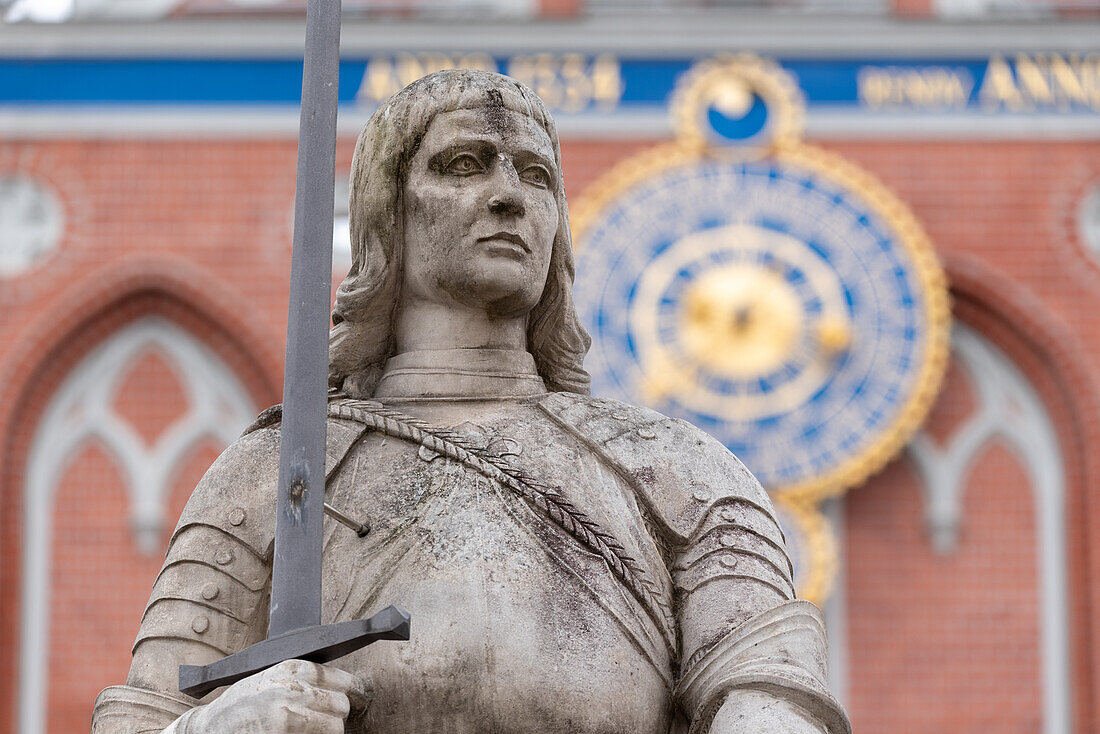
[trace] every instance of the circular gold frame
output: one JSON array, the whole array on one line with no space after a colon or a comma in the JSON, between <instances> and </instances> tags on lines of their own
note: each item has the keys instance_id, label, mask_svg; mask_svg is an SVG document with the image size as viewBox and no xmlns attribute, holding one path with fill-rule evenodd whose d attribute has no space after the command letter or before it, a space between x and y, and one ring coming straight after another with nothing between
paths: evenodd
<instances>
[{"instance_id":1,"label":"circular gold frame","mask_svg":"<svg viewBox=\"0 0 1100 734\"><path fill-rule=\"evenodd\" d=\"M869 172L835 154L809 145L800 144L774 149L772 158L779 163L801 168L834 181L860 197L897 235L900 242L915 264L916 275L924 293L924 314L928 329L928 345L911 394L892 424L868 447L825 474L785 486L769 488L776 496L811 505L825 498L838 496L863 483L895 456L921 426L937 395L948 362L950 329L950 302L946 279L930 240L908 207ZM571 217L574 246L578 252L582 249L586 232L607 206L637 184L673 168L692 165L709 158L726 159L695 143L678 142L661 145L618 164L588 187Z\"/></svg>"}]
</instances>

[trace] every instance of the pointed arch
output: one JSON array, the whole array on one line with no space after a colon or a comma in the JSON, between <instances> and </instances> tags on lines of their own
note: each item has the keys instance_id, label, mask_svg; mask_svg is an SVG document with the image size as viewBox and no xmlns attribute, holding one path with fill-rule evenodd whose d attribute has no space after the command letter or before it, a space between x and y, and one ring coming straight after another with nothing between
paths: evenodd
<instances>
[{"instance_id":1,"label":"pointed arch","mask_svg":"<svg viewBox=\"0 0 1100 734\"><path fill-rule=\"evenodd\" d=\"M52 398L36 428L29 455L24 494L23 582L20 659L20 733L33 734L44 731L48 652L50 648L49 610L51 585L54 501L65 461L89 441L99 444L119 469L128 503L129 522L137 549L146 556L157 553L168 519L164 510L174 472L192 446L209 434L228 446L258 411L236 378L213 353L193 337L161 316L144 316L115 333L78 363ZM149 447L113 406L118 392L127 388L122 382L143 350L155 349L174 365L184 381L187 404L185 412ZM79 512L80 508L67 508L67 512Z\"/></svg>"},{"instance_id":2,"label":"pointed arch","mask_svg":"<svg viewBox=\"0 0 1100 734\"><path fill-rule=\"evenodd\" d=\"M947 258L946 267L952 287L955 316L990 341L1013 363L1031 385L1049 416L1061 450L1064 486L1065 548L1070 645L1069 662L1072 709L1071 731L1083 731L1100 719L1100 647L1097 643L1098 622L1089 611L1100 607L1100 550L1089 528L1100 527L1100 500L1092 490L1100 481L1100 455L1093 449L1100 444L1100 393L1087 350L1074 333L1030 290L975 257L957 256Z\"/></svg>"},{"instance_id":3,"label":"pointed arch","mask_svg":"<svg viewBox=\"0 0 1100 734\"><path fill-rule=\"evenodd\" d=\"M908 448L908 454L923 479L927 523L933 545L941 555L953 551L962 515L963 496L975 467L998 442L1010 450L1026 475L1032 494L1032 515L1035 525L1036 582L1038 597L1043 731L1049 734L1068 734L1072 729L1071 717L1070 656L1067 568L1065 456L1046 407L1030 383L1011 360L970 327L960 323L955 325L951 349L978 389L977 409L942 448L923 432L916 434Z\"/></svg>"},{"instance_id":4,"label":"pointed arch","mask_svg":"<svg viewBox=\"0 0 1100 734\"><path fill-rule=\"evenodd\" d=\"M953 446L938 447L936 442L916 438L908 452L914 478L947 473L949 482L966 473L970 462L959 460L983 449L990 440L1015 449L1033 492L1039 604L1045 731L1086 731L1100 713L1100 652L1096 648L1097 621L1088 614L1100 601L1100 552L1088 530L1100 526L1100 503L1089 491L1100 479L1100 456L1089 450L1100 444L1100 400L1088 353L1072 330L1028 289L979 259L963 256L945 256L945 267L951 283L956 327L955 355L973 378L976 402L995 406L984 410L978 405L952 431ZM929 520L947 534L932 533L933 548L950 549L951 502L960 499L956 496L932 497ZM832 600L831 619L847 618L847 601L844 595ZM845 688L847 655L842 653L837 661L840 688ZM843 522L837 536L844 538Z\"/></svg>"},{"instance_id":5,"label":"pointed arch","mask_svg":"<svg viewBox=\"0 0 1100 734\"><path fill-rule=\"evenodd\" d=\"M162 329L176 330L236 378L249 411L278 402L282 361L276 349L282 340L257 319L249 318L249 305L211 274L187 262L165 259L148 259L88 272L85 277L68 284L58 295L54 305L23 332L18 353L8 355L6 372L0 378L0 489L0 554L11 560L0 567L0 585L6 590L0 602L0 678L14 683L0 689L0 708L19 717L15 682L19 680L20 632L29 563L23 548L30 532L22 526L28 509L24 490L30 477L33 440L49 406L79 364L91 358L97 350L145 319L154 319ZM194 427L179 426L174 435L175 444L184 446ZM150 516L156 513L147 507L143 512ZM112 434L114 443L124 432Z\"/></svg>"}]
</instances>

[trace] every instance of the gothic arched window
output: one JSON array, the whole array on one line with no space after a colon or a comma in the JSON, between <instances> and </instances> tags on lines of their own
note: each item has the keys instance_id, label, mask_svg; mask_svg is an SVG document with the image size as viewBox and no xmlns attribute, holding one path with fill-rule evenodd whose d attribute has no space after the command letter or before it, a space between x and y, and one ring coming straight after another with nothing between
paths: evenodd
<instances>
[{"instance_id":1,"label":"gothic arched window","mask_svg":"<svg viewBox=\"0 0 1100 734\"><path fill-rule=\"evenodd\" d=\"M212 351L183 329L160 317L145 317L115 333L74 368L51 399L37 427L28 458L24 496L24 533L19 712L19 729L23 734L86 729L94 697L101 687L125 679L128 656L117 655L131 646L147 593L160 566L170 532L194 484L217 454L236 438L257 411L241 382Z\"/></svg>"}]
</instances>

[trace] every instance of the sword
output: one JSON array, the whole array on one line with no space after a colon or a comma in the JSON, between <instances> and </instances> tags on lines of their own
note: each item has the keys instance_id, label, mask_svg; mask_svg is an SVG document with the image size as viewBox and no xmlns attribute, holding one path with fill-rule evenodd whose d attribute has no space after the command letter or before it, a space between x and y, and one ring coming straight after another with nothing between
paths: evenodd
<instances>
[{"instance_id":1,"label":"sword","mask_svg":"<svg viewBox=\"0 0 1100 734\"><path fill-rule=\"evenodd\" d=\"M180 665L179 689L196 698L291 658L326 663L380 639L407 640L410 634L410 615L393 605L369 618L321 626L322 557L327 415L328 329L331 287L331 260L341 0L308 0L307 9L288 325L272 583L268 639L206 666Z\"/></svg>"}]
</instances>

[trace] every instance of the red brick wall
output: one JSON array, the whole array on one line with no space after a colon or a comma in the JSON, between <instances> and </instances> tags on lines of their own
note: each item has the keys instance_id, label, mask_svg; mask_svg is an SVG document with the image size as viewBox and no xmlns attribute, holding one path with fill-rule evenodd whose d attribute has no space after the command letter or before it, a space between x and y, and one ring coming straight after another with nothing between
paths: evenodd
<instances>
[{"instance_id":1,"label":"red brick wall","mask_svg":"<svg viewBox=\"0 0 1100 734\"><path fill-rule=\"evenodd\" d=\"M867 486L850 494L847 506L848 621L851 639L849 713L856 732L983 732L1005 734L1041 731L1041 707L1037 549L1032 489L1012 450L995 442L985 448L971 470L963 503L963 520L957 549L948 556L935 555L923 527L924 504L918 478L907 462L897 461Z\"/></svg>"},{"instance_id":2,"label":"red brick wall","mask_svg":"<svg viewBox=\"0 0 1100 734\"><path fill-rule=\"evenodd\" d=\"M295 152L292 140L251 141L72 141L0 143L0 172L22 169L51 183L65 204L68 225L61 252L31 274L0 285L0 584L0 711L14 711L23 476L29 437L47 400L82 354L133 319L154 312L171 319L211 346L239 375L258 406L279 400ZM1081 190L1100 175L1100 142L845 142L826 145L876 173L914 209L948 263L956 285L958 313L1018 362L1048 404L1068 459L1073 665L1079 731L1100 732L1097 677L1100 651L1091 623L1100 608L1100 503L1087 496L1100 446L1093 375L1100 362L1100 268L1077 243L1074 217ZM935 557L924 537L918 488L909 466L899 462L850 497L848 512L852 714L858 731L1030 731L1039 713L1033 519L1019 465L1005 448L993 445L980 461L967 488L964 534L955 556ZM59 488L60 507L83 506L80 530L73 514L55 517L53 584L53 616L51 732L84 731L93 691L124 676L128 651L157 561L124 557L129 538L122 497L109 460L93 448L81 456ZM568 193L575 201L598 174L648 144L569 141L563 151ZM966 415L966 387L949 378L932 433L950 433L953 412ZM124 413L151 432L172 412L172 400L123 406ZM176 504L216 449L207 445L180 475ZM154 365L135 372L131 382L172 391ZM342 140L339 158L348 165L352 140ZM80 670L77 660L96 659L94 670ZM9 731L11 718L0 716L0 732Z\"/></svg>"},{"instance_id":3,"label":"red brick wall","mask_svg":"<svg viewBox=\"0 0 1100 734\"><path fill-rule=\"evenodd\" d=\"M124 682L129 668L128 655L120 654L133 644L144 605L163 560L162 552L149 556L138 554L129 525L129 502L125 495L119 471L108 451L93 443L80 452L58 484L52 554L48 710L47 724L49 732L75 732L88 730L93 700L107 682ZM164 547L192 488L224 447L219 440L197 441L172 483L162 541Z\"/></svg>"},{"instance_id":4,"label":"red brick wall","mask_svg":"<svg viewBox=\"0 0 1100 734\"><path fill-rule=\"evenodd\" d=\"M916 19L929 17L933 14L934 4L933 0L893 0L892 5L893 13L899 17Z\"/></svg>"},{"instance_id":5,"label":"red brick wall","mask_svg":"<svg viewBox=\"0 0 1100 734\"><path fill-rule=\"evenodd\" d=\"M552 19L558 19L573 18L581 14L584 4L581 0L539 0L539 16L543 18Z\"/></svg>"}]
</instances>

